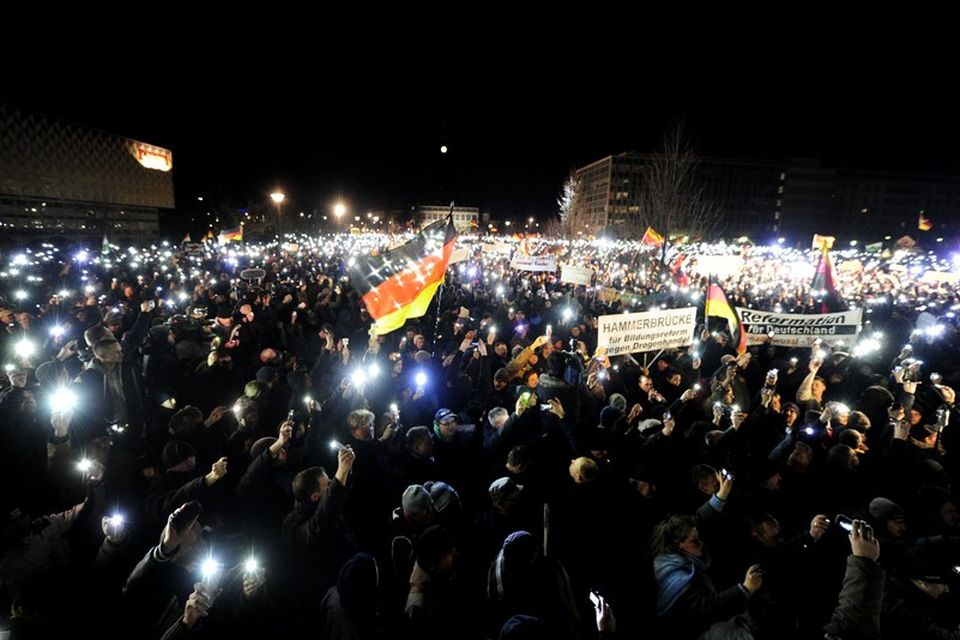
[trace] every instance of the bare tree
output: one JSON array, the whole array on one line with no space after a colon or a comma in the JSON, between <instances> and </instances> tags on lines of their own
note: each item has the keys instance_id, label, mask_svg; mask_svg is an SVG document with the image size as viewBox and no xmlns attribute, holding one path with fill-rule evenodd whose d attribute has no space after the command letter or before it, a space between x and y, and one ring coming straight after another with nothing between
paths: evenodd
<instances>
[{"instance_id":1,"label":"bare tree","mask_svg":"<svg viewBox=\"0 0 960 640\"><path fill-rule=\"evenodd\" d=\"M667 238L671 235L688 235L694 238L706 238L716 231L719 221L719 209L704 196L703 183L696 178L699 159L685 134L683 123L678 121L664 136L662 148L653 154L644 172L639 215L633 218L632 235L639 237L649 225Z\"/></svg>"},{"instance_id":2,"label":"bare tree","mask_svg":"<svg viewBox=\"0 0 960 640\"><path fill-rule=\"evenodd\" d=\"M560 196L557 201L561 229L566 233L571 233L575 226L581 216L583 206L582 189L582 184L575 171L572 171L565 182Z\"/></svg>"}]
</instances>

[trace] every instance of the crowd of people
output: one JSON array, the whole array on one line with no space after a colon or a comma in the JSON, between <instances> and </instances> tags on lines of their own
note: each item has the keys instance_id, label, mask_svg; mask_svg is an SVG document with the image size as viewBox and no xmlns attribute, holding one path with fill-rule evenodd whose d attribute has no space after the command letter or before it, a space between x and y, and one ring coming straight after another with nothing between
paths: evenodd
<instances>
[{"instance_id":1,"label":"crowd of people","mask_svg":"<svg viewBox=\"0 0 960 640\"><path fill-rule=\"evenodd\" d=\"M340 639L443 638L960 638L960 614L953 585L960 580L960 510L953 490L960 467L949 457L956 435L958 285L923 274L953 270L934 254L915 250L838 256L859 267L838 271L837 303L864 311L863 349L845 349L826 340L806 349L775 346L770 338L739 354L727 321L702 315L707 269L718 255L735 268L718 278L737 306L790 313L819 313L826 293L812 288L813 255L777 246L692 245L652 251L634 242L549 239L490 244L470 237L426 315L385 336L370 334L372 321L347 273L358 256L399 244L405 238L367 234L290 238L284 243L113 248L101 254L46 245L3 253L0 286L2 537L0 624L16 639L76 632L127 638L303 637ZM699 306L695 343L659 353L608 356L598 341L598 317L622 312ZM555 272L515 272L504 247L593 268L590 286L563 283Z\"/></svg>"}]
</instances>

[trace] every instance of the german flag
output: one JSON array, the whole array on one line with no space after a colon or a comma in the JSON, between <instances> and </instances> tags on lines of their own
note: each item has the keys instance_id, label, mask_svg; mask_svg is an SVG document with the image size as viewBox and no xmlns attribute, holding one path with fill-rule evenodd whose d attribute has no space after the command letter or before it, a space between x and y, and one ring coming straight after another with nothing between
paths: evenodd
<instances>
[{"instance_id":1,"label":"german flag","mask_svg":"<svg viewBox=\"0 0 960 640\"><path fill-rule=\"evenodd\" d=\"M705 317L713 316L727 319L732 340L738 354L745 353L747 337L735 308L731 305L725 293L719 285L710 282L708 287L705 305Z\"/></svg>"},{"instance_id":2,"label":"german flag","mask_svg":"<svg viewBox=\"0 0 960 640\"><path fill-rule=\"evenodd\" d=\"M836 286L836 277L830 256L826 246L824 246L817 264L814 277L811 284L811 288L816 291L823 291L823 300L821 306L821 313L829 313L840 309L839 296Z\"/></svg>"},{"instance_id":3,"label":"german flag","mask_svg":"<svg viewBox=\"0 0 960 640\"><path fill-rule=\"evenodd\" d=\"M406 244L378 255L358 258L353 266L348 268L352 282L361 294L362 299L375 323L374 327L376 335L383 335L400 328L407 319L423 316L442 281L455 244L456 234L451 215L445 220L438 221L424 228L418 236Z\"/></svg>"},{"instance_id":4,"label":"german flag","mask_svg":"<svg viewBox=\"0 0 960 640\"><path fill-rule=\"evenodd\" d=\"M644 235L641 240L641 243L644 244L655 247L662 247L664 243L664 237L660 234L652 227L648 227L646 230Z\"/></svg>"},{"instance_id":5,"label":"german flag","mask_svg":"<svg viewBox=\"0 0 960 640\"><path fill-rule=\"evenodd\" d=\"M919 215L918 222L918 229L922 231L928 231L932 229L933 225L931 221L926 216L925 218L924 212L921 211Z\"/></svg>"},{"instance_id":6,"label":"german flag","mask_svg":"<svg viewBox=\"0 0 960 640\"><path fill-rule=\"evenodd\" d=\"M219 244L226 244L229 242L234 241L243 242L243 225L230 229L226 229L219 234Z\"/></svg>"}]
</instances>

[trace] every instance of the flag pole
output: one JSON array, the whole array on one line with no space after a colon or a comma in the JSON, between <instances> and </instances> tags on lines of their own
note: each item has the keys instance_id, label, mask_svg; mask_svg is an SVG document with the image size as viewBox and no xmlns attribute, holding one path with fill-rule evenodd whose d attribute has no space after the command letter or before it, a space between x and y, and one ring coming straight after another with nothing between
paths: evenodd
<instances>
[{"instance_id":1,"label":"flag pole","mask_svg":"<svg viewBox=\"0 0 960 640\"><path fill-rule=\"evenodd\" d=\"M440 334L441 310L443 290L446 277L446 273L444 276L439 285L436 297L437 302L435 328L434 334L432 355L436 355L436 346L437 340L441 337ZM455 203L452 200L449 207L448 215L446 219L448 225L453 223L453 212Z\"/></svg>"}]
</instances>

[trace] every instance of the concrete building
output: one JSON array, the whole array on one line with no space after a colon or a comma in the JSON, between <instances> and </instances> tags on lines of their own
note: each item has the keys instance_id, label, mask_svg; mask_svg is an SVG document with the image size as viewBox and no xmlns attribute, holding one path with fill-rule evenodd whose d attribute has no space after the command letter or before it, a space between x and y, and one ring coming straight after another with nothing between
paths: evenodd
<instances>
[{"instance_id":1,"label":"concrete building","mask_svg":"<svg viewBox=\"0 0 960 640\"><path fill-rule=\"evenodd\" d=\"M469 232L476 232L479 224L480 214L479 208L475 207L463 207L455 206L453 209L453 219L455 227L458 232L468 233ZM436 221L445 219L450 212L450 206L445 206L421 205L417 207L417 213L421 222L424 226Z\"/></svg>"},{"instance_id":2,"label":"concrete building","mask_svg":"<svg viewBox=\"0 0 960 640\"><path fill-rule=\"evenodd\" d=\"M169 150L81 126L26 112L0 104L0 229L5 237L66 236L76 238L100 238L106 233L111 240L151 237L158 233L160 212L174 209L172 154Z\"/></svg>"},{"instance_id":3,"label":"concrete building","mask_svg":"<svg viewBox=\"0 0 960 640\"><path fill-rule=\"evenodd\" d=\"M849 239L875 240L887 235L917 233L917 220L921 212L934 223L934 229L925 233L939 234L960 215L960 179L946 176L927 176L823 167L818 159L794 158L779 163L737 159L704 158L696 166L694 183L705 199L716 207L720 220L715 232L726 237L745 235L755 239L783 236L800 241L815 233L827 234ZM605 232L618 236L635 227L634 217L641 215L644 180L652 155L629 152L604 158L576 170L581 187L581 197L575 232L596 236Z\"/></svg>"}]
</instances>

